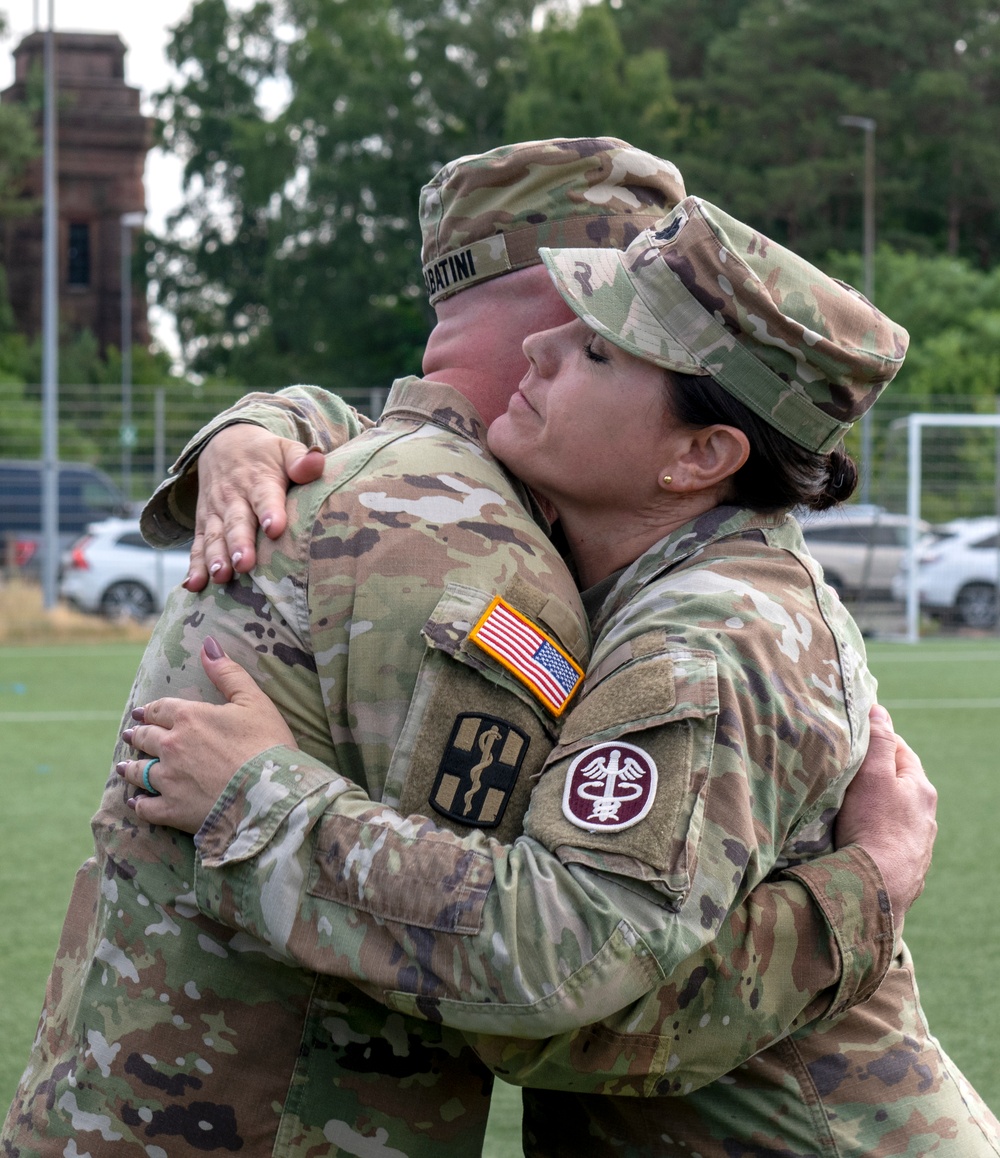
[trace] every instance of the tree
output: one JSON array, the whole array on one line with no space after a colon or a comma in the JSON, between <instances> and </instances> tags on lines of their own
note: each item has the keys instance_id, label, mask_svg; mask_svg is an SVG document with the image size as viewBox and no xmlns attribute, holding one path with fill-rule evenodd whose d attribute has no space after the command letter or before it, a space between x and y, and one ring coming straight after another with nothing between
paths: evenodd
<instances>
[{"instance_id":1,"label":"tree","mask_svg":"<svg viewBox=\"0 0 1000 1158\"><path fill-rule=\"evenodd\" d=\"M692 108L676 158L692 191L710 198L816 259L832 248L849 248L860 240L861 143L857 134L838 125L844 114L869 116L877 121L877 187L880 236L901 248L966 255L987 266L1000 254L1000 113L997 102L1000 61L1000 24L997 13L965 0L930 6L919 0L749 0L741 6L725 6L728 23L701 48L702 71L677 83L678 97Z\"/></svg>"},{"instance_id":2,"label":"tree","mask_svg":"<svg viewBox=\"0 0 1000 1158\"><path fill-rule=\"evenodd\" d=\"M640 53L655 45L667 52L671 76L677 82L700 79L704 72L706 51L713 40L736 25L749 0L609 0L609 5L627 52Z\"/></svg>"},{"instance_id":3,"label":"tree","mask_svg":"<svg viewBox=\"0 0 1000 1158\"><path fill-rule=\"evenodd\" d=\"M915 253L898 253L883 244L876 253L875 282L880 307L909 331L912 343L903 368L892 386L893 393L904 392L915 396L992 394L1000 385L1000 375L994 370L969 376L970 365L930 356L930 350L952 344L962 348L989 336L992 326L982 323L985 317L1000 318L1000 267L985 272L968 261L940 255L930 257ZM860 255L851 253L830 256L824 265L828 272L852 284L860 284L862 269ZM983 341L981 366L986 367L990 358L996 368L1000 351L993 340ZM946 334L963 336L944 339Z\"/></svg>"},{"instance_id":4,"label":"tree","mask_svg":"<svg viewBox=\"0 0 1000 1158\"><path fill-rule=\"evenodd\" d=\"M594 133L618 135L678 162L688 187L826 266L832 252L857 253L861 243L862 137L838 122L847 113L877 120L877 232L925 277L919 258L960 257L966 281L973 267L990 268L1000 252L1000 19L968 0L929 6L921 0L609 0L570 11L557 3L542 28L532 30L533 0L264 0L249 10L230 9L225 0L200 0L175 33L171 53L184 78L162 96L163 140L185 158L187 197L173 241L162 244L151 265L161 301L175 312L193 369L269 387L304 379L339 389L386 385L398 372L416 370L430 317L420 286L416 203L420 187L445 160L514 139ZM958 293L918 320L910 361L917 372L923 346L966 297ZM891 313L890 287L880 253L875 299ZM902 321L924 294L900 297ZM263 94L277 91L282 99L265 106ZM949 279L932 263L932 277Z\"/></svg>"},{"instance_id":5,"label":"tree","mask_svg":"<svg viewBox=\"0 0 1000 1158\"><path fill-rule=\"evenodd\" d=\"M500 143L503 111L514 75L511 53L526 29L532 7L530 0L369 0L275 0L242 12L229 10L224 0L200 0L174 35L170 53L185 78L162 96L163 140L185 158L186 202L175 224L194 236L163 247L153 267L161 301L176 314L183 343L194 368L272 387L294 380L317 381L334 389L385 384L404 369L417 370L429 320L421 286L416 208L419 189L447 159ZM287 98L278 113L267 113L261 98L263 84L281 86Z\"/></svg>"},{"instance_id":6,"label":"tree","mask_svg":"<svg viewBox=\"0 0 1000 1158\"><path fill-rule=\"evenodd\" d=\"M23 178L28 164L41 151L33 119L40 115L42 104L41 77L33 78L30 103L26 106L8 103L0 105L0 219L33 212L37 206L22 197ZM8 32L6 16L0 11L0 37ZM6 284L3 289L2 309L7 310ZM0 325L6 326L8 320L5 315L0 321Z\"/></svg>"},{"instance_id":7,"label":"tree","mask_svg":"<svg viewBox=\"0 0 1000 1158\"><path fill-rule=\"evenodd\" d=\"M526 40L523 86L508 101L505 120L506 140L525 140L561 136L626 136L631 144L663 156L670 156L679 129L680 109L674 97L664 51L656 49L627 54L610 11L601 5L584 8L577 16L555 12L539 34Z\"/></svg>"}]
</instances>

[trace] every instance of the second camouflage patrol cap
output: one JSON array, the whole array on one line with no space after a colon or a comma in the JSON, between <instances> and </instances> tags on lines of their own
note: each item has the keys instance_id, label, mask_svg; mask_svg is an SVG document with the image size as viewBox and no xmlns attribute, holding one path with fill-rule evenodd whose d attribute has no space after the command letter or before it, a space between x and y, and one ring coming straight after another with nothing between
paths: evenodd
<instances>
[{"instance_id":1,"label":"second camouflage patrol cap","mask_svg":"<svg viewBox=\"0 0 1000 1158\"><path fill-rule=\"evenodd\" d=\"M850 286L829 277L801 257L698 197L688 197L624 252L558 249L541 251L561 294L585 323L631 354L682 374L711 375L720 386L794 442L818 453L828 453L876 399L901 367L910 335Z\"/></svg>"},{"instance_id":2,"label":"second camouflage patrol cap","mask_svg":"<svg viewBox=\"0 0 1000 1158\"><path fill-rule=\"evenodd\" d=\"M875 308L862 294L704 200L689 196L624 252L545 248L541 254L565 300L588 325L625 350L670 370L693 375L709 375L746 406L799 445L820 453L828 452L871 405L901 367L908 343L908 333Z\"/></svg>"},{"instance_id":3,"label":"second camouflage patrol cap","mask_svg":"<svg viewBox=\"0 0 1000 1158\"><path fill-rule=\"evenodd\" d=\"M613 137L537 140L504 146L479 155L464 156L444 166L421 191L419 211L424 279L432 304L478 282L539 263L539 246L611 247L621 249L654 224L685 195L680 171L672 164Z\"/></svg>"}]
</instances>

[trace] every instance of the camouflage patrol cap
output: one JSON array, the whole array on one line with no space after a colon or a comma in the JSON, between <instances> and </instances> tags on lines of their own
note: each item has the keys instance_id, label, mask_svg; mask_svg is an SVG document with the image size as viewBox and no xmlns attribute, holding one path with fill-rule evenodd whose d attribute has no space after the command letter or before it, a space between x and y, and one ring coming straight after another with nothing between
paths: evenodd
<instances>
[{"instance_id":1,"label":"camouflage patrol cap","mask_svg":"<svg viewBox=\"0 0 1000 1158\"><path fill-rule=\"evenodd\" d=\"M705 201L690 196L623 252L543 248L542 256L565 300L588 325L625 350L670 370L693 375L709 375L746 406L799 445L820 453L830 451L900 369L908 343L907 332L878 311L863 295Z\"/></svg>"},{"instance_id":2,"label":"camouflage patrol cap","mask_svg":"<svg viewBox=\"0 0 1000 1158\"><path fill-rule=\"evenodd\" d=\"M613 138L557 139L507 145L486 153L461 157L443 167L421 191L419 213L422 235L423 275L432 304L478 282L539 263L538 249L541 245L624 248L639 234L655 225L685 194L682 178L675 165Z\"/></svg>"}]
</instances>

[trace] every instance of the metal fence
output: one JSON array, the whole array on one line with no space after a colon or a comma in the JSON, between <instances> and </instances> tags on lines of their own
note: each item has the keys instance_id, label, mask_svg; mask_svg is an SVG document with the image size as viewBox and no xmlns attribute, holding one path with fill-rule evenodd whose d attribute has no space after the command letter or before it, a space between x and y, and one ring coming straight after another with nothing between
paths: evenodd
<instances>
[{"instance_id":1,"label":"metal fence","mask_svg":"<svg viewBox=\"0 0 1000 1158\"><path fill-rule=\"evenodd\" d=\"M870 635L911 640L931 634L954 633L979 635L998 632L997 593L1000 576L1000 546L997 538L1000 516L1000 408L995 397L936 396L918 400L893 398L890 391L874 408L869 498L873 508L864 531L858 537L864 581L846 592L845 599L863 629ZM811 543L814 553L829 567L824 555L828 549Z\"/></svg>"},{"instance_id":2,"label":"metal fence","mask_svg":"<svg viewBox=\"0 0 1000 1158\"><path fill-rule=\"evenodd\" d=\"M136 510L155 488L194 432L244 393L241 388L211 382L200 386L175 381L159 386L133 385L125 406L120 384L59 386L59 514L58 551L63 552L91 521ZM45 549L41 532L42 488L40 464L42 453L42 418L41 387L0 383L0 573L36 579L42 572ZM371 417L380 413L387 393L386 389L358 389L346 400Z\"/></svg>"},{"instance_id":3,"label":"metal fence","mask_svg":"<svg viewBox=\"0 0 1000 1158\"><path fill-rule=\"evenodd\" d=\"M869 635L892 638L951 631L973 634L997 631L996 598L1000 561L996 540L1000 505L1000 432L991 427L925 425L920 442L921 471L915 483L909 479L911 414L996 416L1000 410L995 398L946 396L911 399L894 398L890 389L874 408L869 429L871 448L865 497L869 505L852 504L847 525L814 526L809 536L811 548L829 572L862 627ZM135 504L148 497L193 432L242 393L231 386L171 382L157 387L133 386L130 402L132 423L123 431L120 385L60 387L60 460L99 469L124 498ZM0 385L0 460L38 460L40 453L41 389ZM385 400L385 389L357 390L348 400L366 415L377 416ZM8 571L19 569L18 544L24 541L3 530L0 516L0 547ZM914 487L923 520L911 567L908 554ZM915 574L918 606L908 623L905 576ZM0 513L12 505L0 472ZM849 447L857 458L861 451L861 431L853 431Z\"/></svg>"},{"instance_id":4,"label":"metal fence","mask_svg":"<svg viewBox=\"0 0 1000 1158\"><path fill-rule=\"evenodd\" d=\"M90 463L109 475L130 500L142 500L150 494L180 450L197 429L244 393L243 388L217 383L198 385L175 381L159 386L133 385L128 402L129 422L123 427L123 401L121 384L59 386L59 461ZM0 384L0 459L38 459L41 455L41 387ZM385 388L353 390L346 399L366 415L379 414L387 393Z\"/></svg>"}]
</instances>

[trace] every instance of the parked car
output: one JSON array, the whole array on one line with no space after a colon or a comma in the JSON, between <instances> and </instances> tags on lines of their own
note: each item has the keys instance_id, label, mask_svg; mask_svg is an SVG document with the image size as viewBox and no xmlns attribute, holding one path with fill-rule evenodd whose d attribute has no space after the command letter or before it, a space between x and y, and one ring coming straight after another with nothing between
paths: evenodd
<instances>
[{"instance_id":1,"label":"parked car","mask_svg":"<svg viewBox=\"0 0 1000 1158\"><path fill-rule=\"evenodd\" d=\"M159 550L150 547L142 538L137 519L109 519L91 525L63 557L60 572L60 595L81 609L114 617L146 618L162 610L165 597L187 574L189 553L187 548Z\"/></svg>"},{"instance_id":2,"label":"parked car","mask_svg":"<svg viewBox=\"0 0 1000 1158\"><path fill-rule=\"evenodd\" d=\"M917 590L920 605L931 617L956 620L969 627L989 628L997 622L997 592L1000 575L1000 520L994 517L955 520L936 529L935 538L924 543L917 555ZM908 568L905 558L893 582L893 593L896 598L906 599Z\"/></svg>"},{"instance_id":3,"label":"parked car","mask_svg":"<svg viewBox=\"0 0 1000 1158\"><path fill-rule=\"evenodd\" d=\"M908 546L909 516L889 513L880 507L870 504L855 504L820 512L796 512L802 527L804 539L811 553L822 565L826 581L842 595L872 594L884 596L890 594L894 578ZM930 530L928 523L920 521L918 535L923 536Z\"/></svg>"},{"instance_id":4,"label":"parked car","mask_svg":"<svg viewBox=\"0 0 1000 1158\"><path fill-rule=\"evenodd\" d=\"M0 565L13 563L26 573L37 575L41 568L43 467L38 460L0 460ZM91 464L67 462L58 464L58 529L60 554L93 522L114 516L123 517L132 513L124 496L107 475Z\"/></svg>"}]
</instances>

